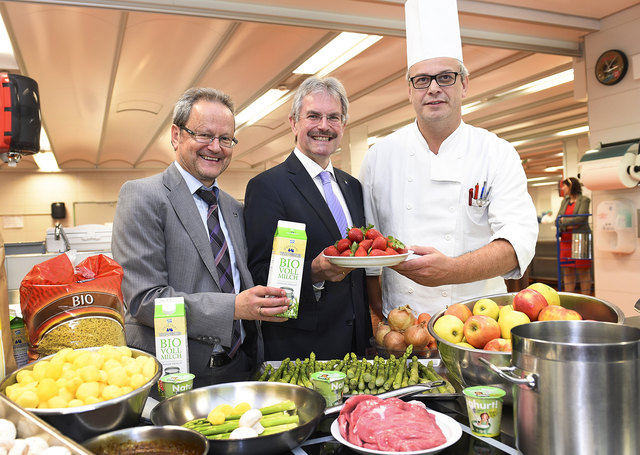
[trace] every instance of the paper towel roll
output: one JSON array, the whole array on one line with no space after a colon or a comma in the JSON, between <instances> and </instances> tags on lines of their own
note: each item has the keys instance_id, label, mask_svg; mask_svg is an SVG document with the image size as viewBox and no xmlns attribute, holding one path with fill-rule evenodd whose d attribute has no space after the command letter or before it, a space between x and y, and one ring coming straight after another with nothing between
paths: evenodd
<instances>
[{"instance_id":1,"label":"paper towel roll","mask_svg":"<svg viewBox=\"0 0 640 455\"><path fill-rule=\"evenodd\" d=\"M580 174L580 179L584 186L592 191L597 190L606 190L625 189L632 188L638 185L638 181L631 177L627 172L629 158L625 158L626 155L622 157L591 161L586 163L581 163Z\"/></svg>"}]
</instances>

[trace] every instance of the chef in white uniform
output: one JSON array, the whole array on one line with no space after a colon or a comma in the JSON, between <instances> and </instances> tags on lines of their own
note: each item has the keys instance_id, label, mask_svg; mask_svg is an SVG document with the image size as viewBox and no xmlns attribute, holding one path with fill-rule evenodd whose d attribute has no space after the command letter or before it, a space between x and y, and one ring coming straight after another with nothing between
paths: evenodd
<instances>
[{"instance_id":1,"label":"chef in white uniform","mask_svg":"<svg viewBox=\"0 0 640 455\"><path fill-rule=\"evenodd\" d=\"M408 0L405 5L407 36L409 97L417 116L415 122L393 133L374 145L365 157L360 176L363 187L366 219L381 231L404 241L416 254L400 265L390 268L368 270L370 296L377 296L378 306L374 311L381 311L385 317L391 309L408 304L417 312L434 313L455 302L506 291L505 279L520 279L533 257L538 231L537 213L527 189L526 177L518 153L508 142L485 130L465 124L462 120L461 107L468 88L468 73L463 63L456 0L425 1ZM381 288L379 277L382 272Z\"/></svg>"}]
</instances>

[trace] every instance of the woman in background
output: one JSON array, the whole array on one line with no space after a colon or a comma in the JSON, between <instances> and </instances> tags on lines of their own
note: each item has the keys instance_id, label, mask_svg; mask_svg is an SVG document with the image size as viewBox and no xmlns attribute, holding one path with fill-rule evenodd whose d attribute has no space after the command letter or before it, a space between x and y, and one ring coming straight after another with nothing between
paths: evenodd
<instances>
[{"instance_id":1,"label":"woman in background","mask_svg":"<svg viewBox=\"0 0 640 455\"><path fill-rule=\"evenodd\" d=\"M590 233L588 217L570 216L561 216L567 215L590 214L590 199L583 195L580 181L574 176L561 181L561 190L564 197L558 213L557 223L560 233L560 263L562 270L564 291L571 292L576 291L576 275L579 280L580 293L591 294L591 259L572 259L572 233Z\"/></svg>"}]
</instances>

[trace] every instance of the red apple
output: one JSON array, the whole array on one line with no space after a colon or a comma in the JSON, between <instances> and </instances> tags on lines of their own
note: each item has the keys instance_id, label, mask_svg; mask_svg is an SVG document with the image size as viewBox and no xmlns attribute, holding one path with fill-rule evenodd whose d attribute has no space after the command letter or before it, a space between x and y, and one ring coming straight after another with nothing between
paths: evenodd
<instances>
[{"instance_id":1,"label":"red apple","mask_svg":"<svg viewBox=\"0 0 640 455\"><path fill-rule=\"evenodd\" d=\"M484 346L483 350L493 351L512 352L512 347L511 340L502 338L496 338L491 340Z\"/></svg>"},{"instance_id":2,"label":"red apple","mask_svg":"<svg viewBox=\"0 0 640 455\"><path fill-rule=\"evenodd\" d=\"M548 305L547 301L543 295L537 291L532 289L527 288L518 292L513 299L513 306L515 310L525 313L529 317L531 321L536 321L541 310Z\"/></svg>"},{"instance_id":3,"label":"red apple","mask_svg":"<svg viewBox=\"0 0 640 455\"><path fill-rule=\"evenodd\" d=\"M537 321L563 320L567 310L559 305L550 305L545 307L539 312Z\"/></svg>"},{"instance_id":4,"label":"red apple","mask_svg":"<svg viewBox=\"0 0 640 455\"><path fill-rule=\"evenodd\" d=\"M466 322L466 321L472 314L472 310L465 305L461 303L456 303L451 305L446 309L444 314L450 314L455 316L459 318L462 322Z\"/></svg>"},{"instance_id":5,"label":"red apple","mask_svg":"<svg viewBox=\"0 0 640 455\"><path fill-rule=\"evenodd\" d=\"M464 324L463 333L467 342L476 348L481 349L491 340L495 338L499 338L501 334L500 327L495 319L484 315L472 315Z\"/></svg>"}]
</instances>

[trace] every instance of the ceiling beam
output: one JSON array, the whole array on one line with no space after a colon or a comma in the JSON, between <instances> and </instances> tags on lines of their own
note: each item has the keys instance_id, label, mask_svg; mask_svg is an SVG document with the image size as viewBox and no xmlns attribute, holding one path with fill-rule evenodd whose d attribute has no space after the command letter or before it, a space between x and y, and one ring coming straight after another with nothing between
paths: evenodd
<instances>
[{"instance_id":1,"label":"ceiling beam","mask_svg":"<svg viewBox=\"0 0 640 455\"><path fill-rule=\"evenodd\" d=\"M143 0L41 0L34 3L94 7L175 14L182 14L239 21L246 21L317 28L401 37L405 37L405 24L403 14L393 17L371 15L371 8L363 1L363 7L355 13L323 9L319 7L321 3L309 2L309 6L301 7L281 6L271 2L267 4L224 0ZM461 36L463 44L467 44L570 56L581 56L583 52L581 42L530 36L512 33L500 33L485 29L472 29L461 27ZM460 12L533 23L582 29L588 32L599 30L599 21L575 16L476 1L461 2Z\"/></svg>"}]
</instances>

